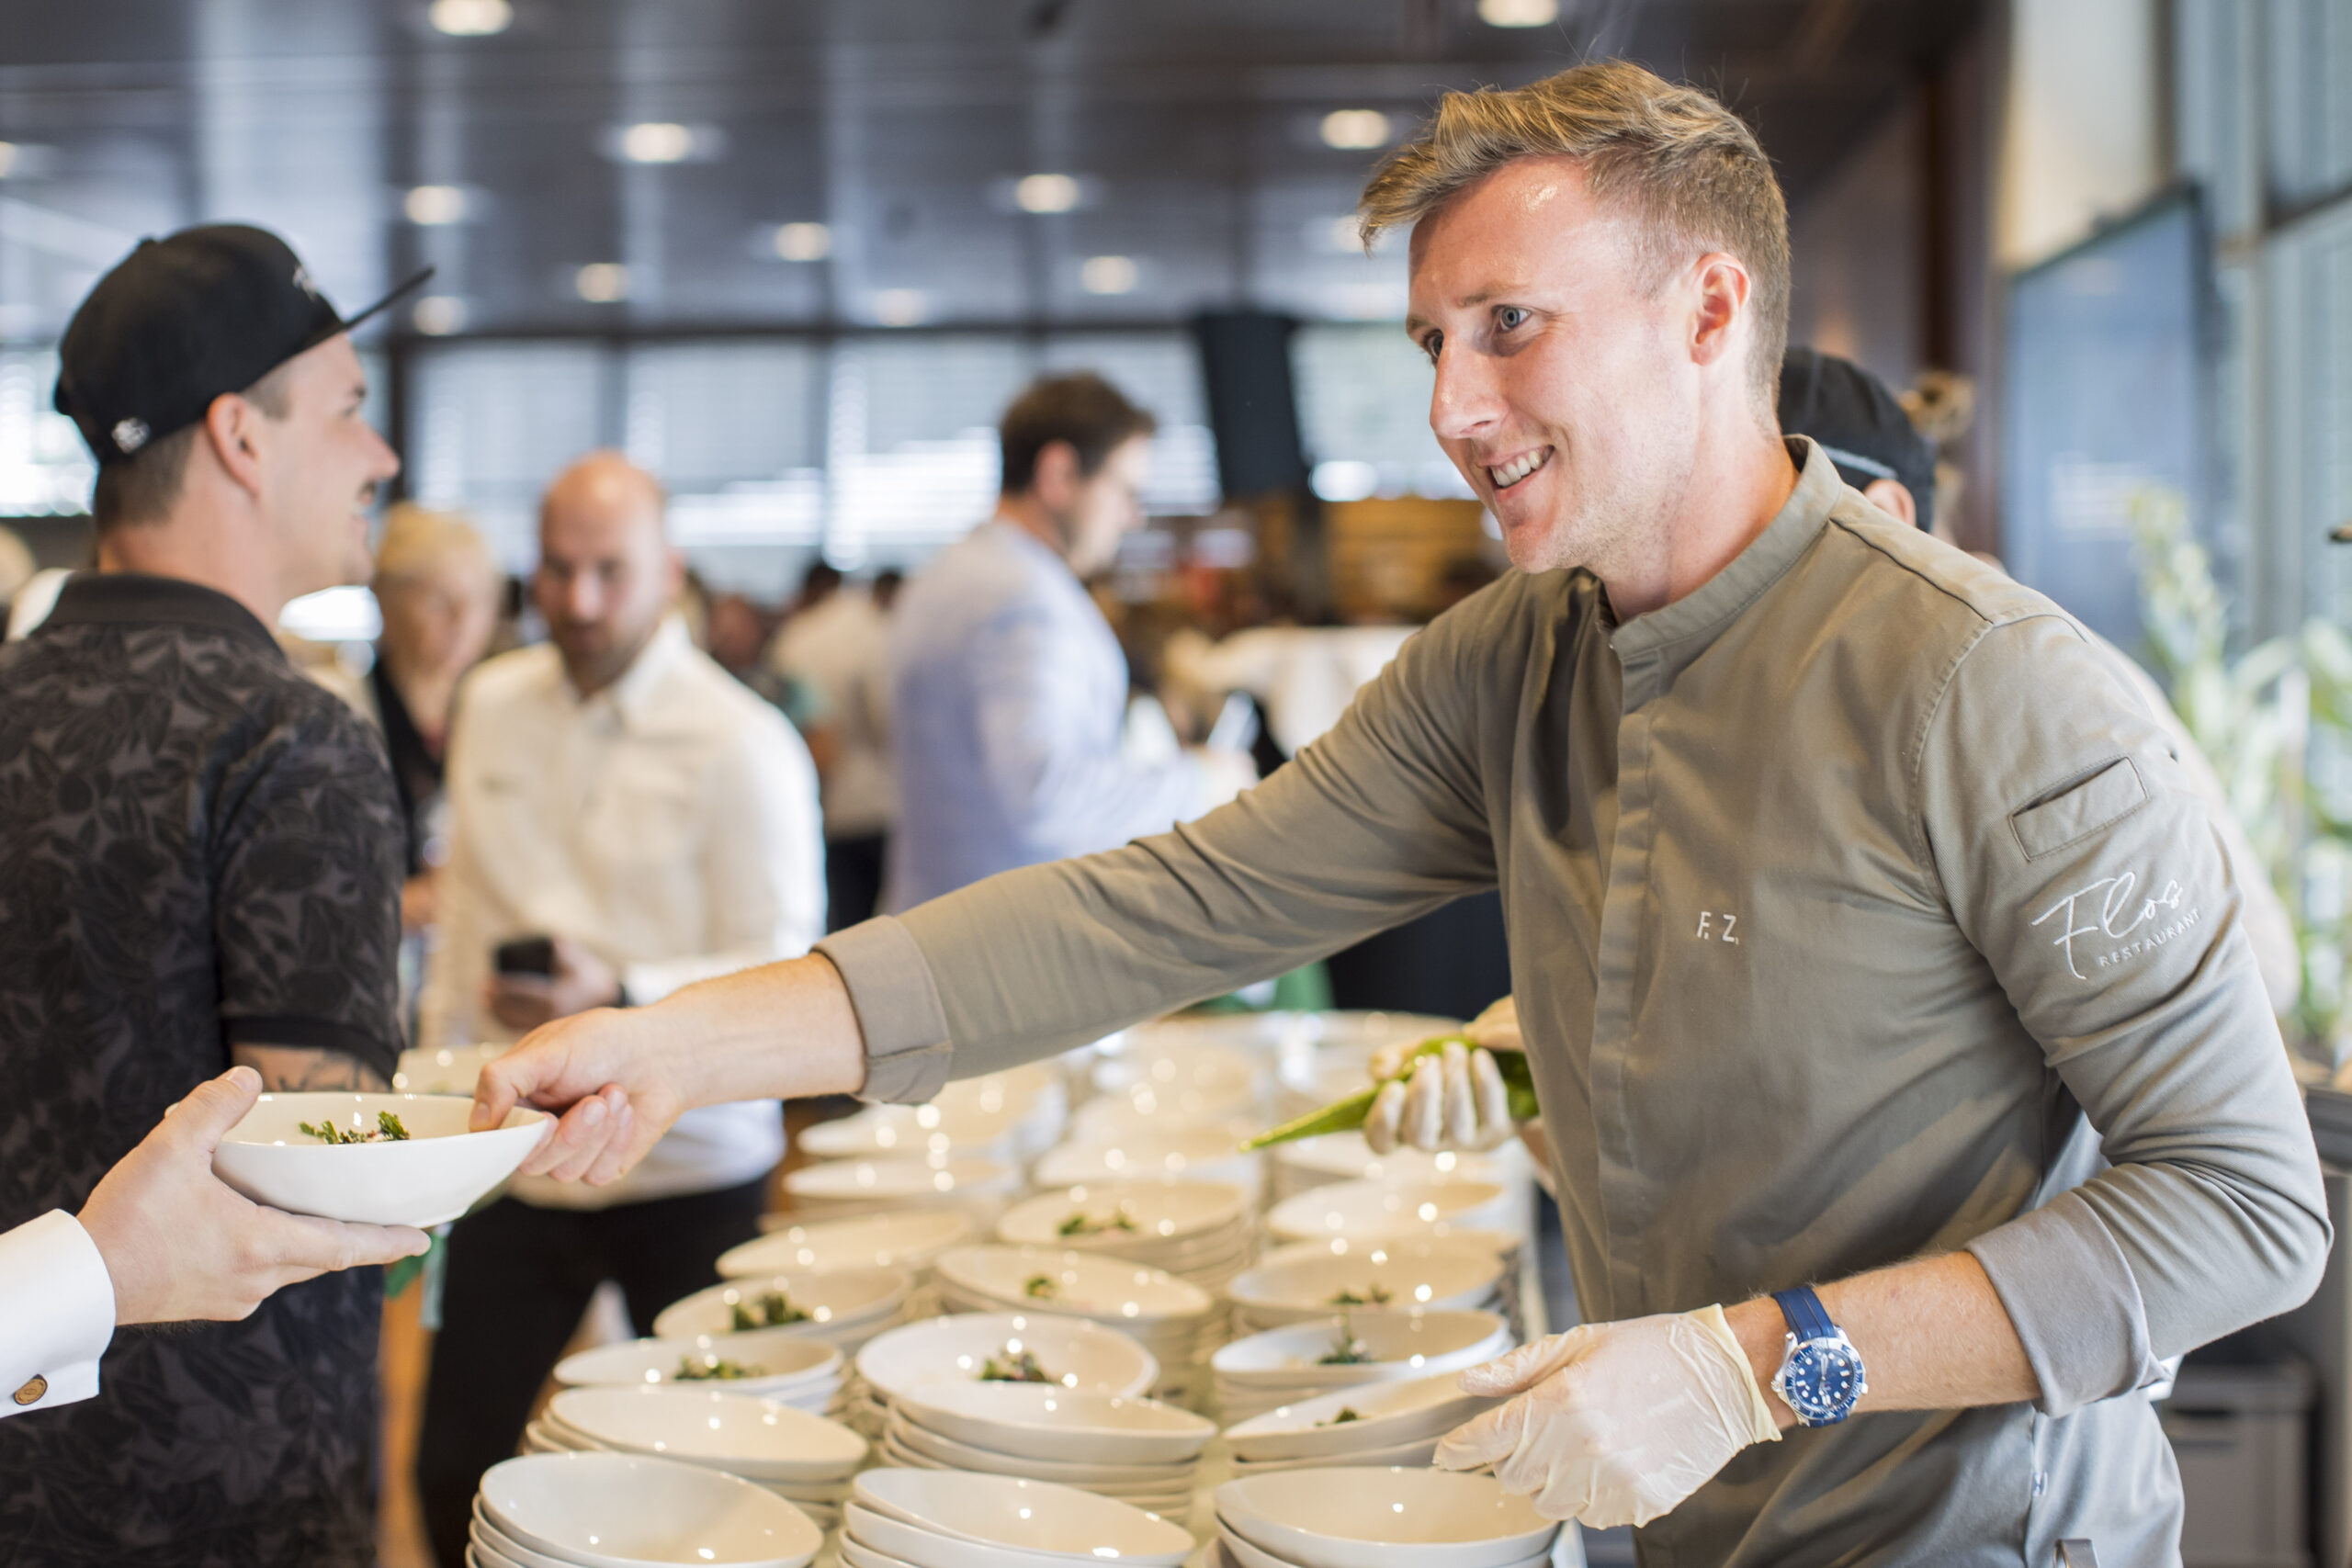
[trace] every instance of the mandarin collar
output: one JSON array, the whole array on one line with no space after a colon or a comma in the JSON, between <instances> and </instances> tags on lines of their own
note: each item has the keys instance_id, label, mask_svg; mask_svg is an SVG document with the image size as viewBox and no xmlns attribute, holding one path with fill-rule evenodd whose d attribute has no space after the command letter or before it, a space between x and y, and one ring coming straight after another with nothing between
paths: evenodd
<instances>
[{"instance_id":1,"label":"mandarin collar","mask_svg":"<svg viewBox=\"0 0 2352 1568\"><path fill-rule=\"evenodd\" d=\"M201 626L254 641L286 662L285 651L263 623L238 601L217 590L187 580L131 572L76 571L67 580L43 626L163 624Z\"/></svg>"}]
</instances>

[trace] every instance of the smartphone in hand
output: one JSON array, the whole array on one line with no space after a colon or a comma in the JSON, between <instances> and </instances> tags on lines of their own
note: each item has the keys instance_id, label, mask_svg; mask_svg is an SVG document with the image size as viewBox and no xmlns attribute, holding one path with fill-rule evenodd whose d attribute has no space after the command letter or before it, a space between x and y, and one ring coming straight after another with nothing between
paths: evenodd
<instances>
[{"instance_id":1,"label":"smartphone in hand","mask_svg":"<svg viewBox=\"0 0 2352 1568\"><path fill-rule=\"evenodd\" d=\"M554 944L550 937L539 935L518 938L498 944L493 951L493 968L497 974L552 976L555 970Z\"/></svg>"}]
</instances>

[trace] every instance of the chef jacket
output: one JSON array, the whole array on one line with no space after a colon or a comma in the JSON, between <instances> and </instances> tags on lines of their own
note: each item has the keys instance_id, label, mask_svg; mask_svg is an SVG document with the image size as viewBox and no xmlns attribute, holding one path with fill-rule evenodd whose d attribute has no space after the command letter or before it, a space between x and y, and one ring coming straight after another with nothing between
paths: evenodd
<instances>
[{"instance_id":1,"label":"chef jacket","mask_svg":"<svg viewBox=\"0 0 2352 1568\"><path fill-rule=\"evenodd\" d=\"M1792 442L1802 477L1782 510L1744 552L1693 593L1622 625L1584 570L1508 575L1419 634L1332 731L1258 788L1198 821L1109 853L1015 872L825 942L868 1035L868 1096L905 1100L1295 965L1482 887L1500 886L1515 992L1558 1178L1566 1251L1582 1309L1596 1321L1688 1310L1965 1247L1982 1263L2017 1329L2041 1390L2035 1403L1939 1412L1874 1412L1752 1448L1636 1540L1645 1564L2051 1563L2060 1538L2090 1537L2110 1563L2177 1561L2179 1481L2143 1386L2165 1358L2296 1304L2314 1287L2330 1240L2315 1153L2212 828L2158 730L2104 652L2047 599L1871 508L1811 443Z\"/></svg>"}]
</instances>

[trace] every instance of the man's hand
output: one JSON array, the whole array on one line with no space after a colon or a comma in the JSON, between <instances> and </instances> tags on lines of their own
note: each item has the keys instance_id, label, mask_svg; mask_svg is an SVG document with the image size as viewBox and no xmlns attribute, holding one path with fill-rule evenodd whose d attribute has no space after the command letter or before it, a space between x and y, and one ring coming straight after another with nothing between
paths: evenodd
<instances>
[{"instance_id":1,"label":"man's hand","mask_svg":"<svg viewBox=\"0 0 2352 1568\"><path fill-rule=\"evenodd\" d=\"M1464 1031L1475 1046L1449 1043L1438 1054L1420 1057L1408 1074L1399 1076L1408 1046L1385 1047L1371 1061L1372 1077L1385 1083L1368 1115L1363 1131L1374 1152L1385 1155L1401 1143L1430 1153L1449 1149L1484 1152L1508 1142L1520 1130L1510 1112L1508 1089L1492 1053L1523 1049L1513 998L1507 997L1487 1009Z\"/></svg>"},{"instance_id":2,"label":"man's hand","mask_svg":"<svg viewBox=\"0 0 2352 1568\"><path fill-rule=\"evenodd\" d=\"M1719 1306L1695 1312L1583 1326L1533 1343L1462 1374L1459 1384L1468 1394L1518 1396L1447 1435L1436 1450L1435 1464L1456 1471L1492 1463L1497 1479L1511 1493L1529 1495L1540 1514L1598 1528L1645 1524L1672 1510L1747 1445L1779 1438L1778 1425Z\"/></svg>"},{"instance_id":3,"label":"man's hand","mask_svg":"<svg viewBox=\"0 0 2352 1568\"><path fill-rule=\"evenodd\" d=\"M485 981L484 1006L501 1023L511 1029L533 1031L555 1021L617 1003L622 989L616 972L579 942L560 935L552 939L554 963L552 975L499 974Z\"/></svg>"},{"instance_id":4,"label":"man's hand","mask_svg":"<svg viewBox=\"0 0 2352 1568\"><path fill-rule=\"evenodd\" d=\"M78 1216L108 1268L119 1325L198 1319L241 1321L279 1288L327 1272L422 1254L429 1238L414 1227L345 1224L259 1207L215 1178L210 1162L220 1140L254 1106L263 1084L253 1067L241 1066L195 1089L100 1181Z\"/></svg>"},{"instance_id":5,"label":"man's hand","mask_svg":"<svg viewBox=\"0 0 2352 1568\"><path fill-rule=\"evenodd\" d=\"M664 1010L622 1010L601 1009L558 1020L534 1031L516 1048L485 1066L478 1080L471 1125L477 1131L496 1128L516 1103L561 1112L554 1132L524 1161L519 1172L603 1185L617 1179L649 1151L688 1105L663 1034Z\"/></svg>"}]
</instances>

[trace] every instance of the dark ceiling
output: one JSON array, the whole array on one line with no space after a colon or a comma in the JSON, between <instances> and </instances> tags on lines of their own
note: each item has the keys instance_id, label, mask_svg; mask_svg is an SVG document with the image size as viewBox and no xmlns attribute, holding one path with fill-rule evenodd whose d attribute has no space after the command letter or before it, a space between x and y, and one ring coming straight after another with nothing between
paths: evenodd
<instances>
[{"instance_id":1,"label":"dark ceiling","mask_svg":"<svg viewBox=\"0 0 2352 1568\"><path fill-rule=\"evenodd\" d=\"M513 25L494 37L446 37L428 25L426 0L6 0L0 20L0 137L17 149L0 187L0 337L51 338L89 281L136 236L207 218L250 218L285 230L347 308L416 265L436 264L437 326L495 332L923 321L961 322L1170 319L1201 308L1248 302L1321 317L1392 317L1402 303L1398 261L1350 255L1334 234L1376 152L1327 147L1318 128L1332 109L1375 108L1401 134L1443 88L1524 82L1596 53L1623 53L1717 91L1752 119L1799 203L1922 71L1974 24L1977 0L1568 0L1554 26L1506 30L1480 21L1474 0L513 0ZM612 156L622 129L646 121L686 127L689 159L649 167ZM1040 217L1014 206L1013 182L1037 170L1078 176L1076 209ZM418 185L457 186L464 220L431 228L408 221L403 201ZM831 254L820 262L779 259L774 233L790 222L827 224ZM601 262L627 267L627 298L600 304L581 298L581 268ZM1082 264L1102 255L1133 262L1129 291L1090 293Z\"/></svg>"}]
</instances>

